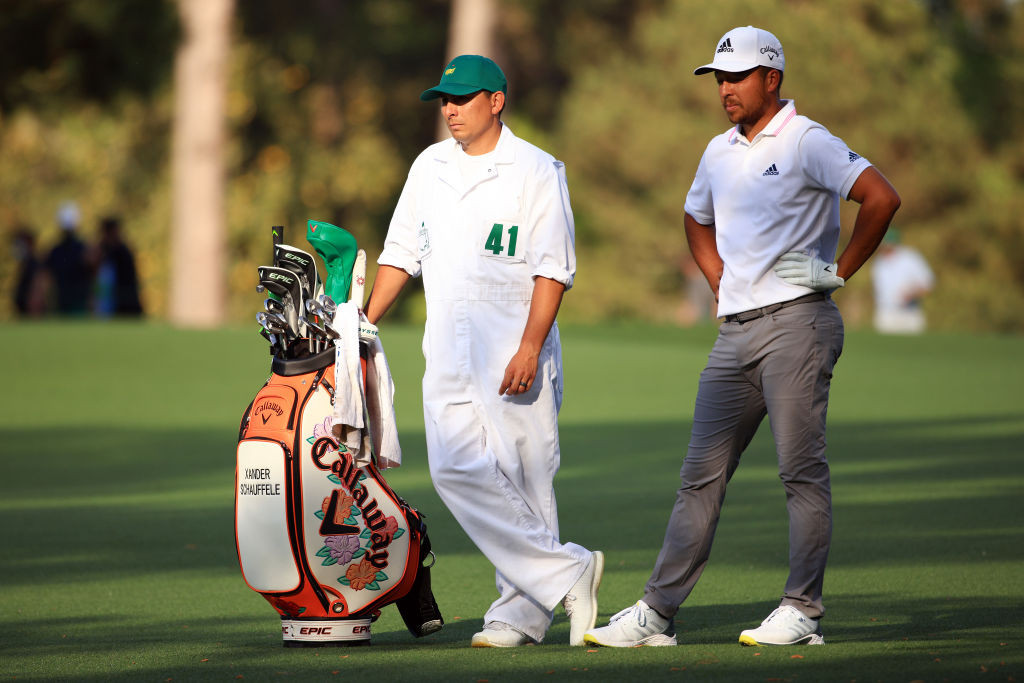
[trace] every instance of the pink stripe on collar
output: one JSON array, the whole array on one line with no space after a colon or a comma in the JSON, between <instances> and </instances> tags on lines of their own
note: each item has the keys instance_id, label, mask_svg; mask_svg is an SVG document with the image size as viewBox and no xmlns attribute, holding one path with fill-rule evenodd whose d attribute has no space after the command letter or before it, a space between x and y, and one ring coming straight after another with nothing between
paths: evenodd
<instances>
[{"instance_id":1,"label":"pink stripe on collar","mask_svg":"<svg viewBox=\"0 0 1024 683\"><path fill-rule=\"evenodd\" d=\"M795 117L797 113L794 107L776 130L771 134L777 136L788 123Z\"/></svg>"}]
</instances>

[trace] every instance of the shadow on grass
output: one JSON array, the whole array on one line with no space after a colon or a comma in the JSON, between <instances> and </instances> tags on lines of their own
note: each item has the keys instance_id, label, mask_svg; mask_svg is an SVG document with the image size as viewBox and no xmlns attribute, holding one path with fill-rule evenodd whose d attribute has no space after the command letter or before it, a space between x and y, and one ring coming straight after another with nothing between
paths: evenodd
<instances>
[{"instance_id":1,"label":"shadow on grass","mask_svg":"<svg viewBox=\"0 0 1024 683\"><path fill-rule=\"evenodd\" d=\"M829 574L843 573L846 585L830 583L827 657L807 648L803 679L849 680L866 671L875 679L892 679L893 656L911 658L921 672L901 664L895 669L925 679L975 677L983 651L999 652L999 641L1021 643L1024 600L1012 567L1024 558L1020 535L1020 495L1024 489L1024 461L1020 459L1024 414L1004 414L983 418L832 425L829 436L835 510L835 535ZM79 430L62 435L9 429L3 432L5 476L0 484L0 538L6 551L0 559L4 588L25 593L73 589L77 582L112 581L129 594L142 592L155 570L178 572L184 598L192 581L240 581L234 547L232 510L235 435L231 431ZM156 651L165 662L135 668L122 663L101 676L50 667L50 677L84 680L262 678L326 676L325 658L348 674L371 675L383 666L404 665L420 679L530 678L552 670L574 678L565 646L526 648L515 661L510 653L473 652L465 646L481 619L449 620L444 632L416 641L403 631L375 632L373 648L353 650L343 663L337 650L281 652L269 606L231 603L239 617L182 619L189 603L156 604L144 615L79 616L97 597L79 594L76 615L65 617L6 611L5 657L19 660ZM701 671L723 680L775 675L790 665L776 649L753 661L749 650L733 647L738 632L759 622L785 577L787 520L769 431L763 428L748 450L730 488L700 600L690 600L679 614L680 648L661 654L596 652L590 659L572 650L572 665L608 679L633 678L639 665L650 680ZM621 571L644 576L656 554L674 496L689 429L683 422L562 427L562 471L556 481L563 537L607 552L606 583ZM403 434L407 464L392 476L397 491L427 513L435 549L441 556L476 552L437 498L429 482L420 433ZM745 577L751 601L720 589L724 575ZM557 617L548 641L564 644L568 634L564 617ZM623 606L602 601L602 619ZM780 668L761 672L757 667L769 660ZM942 673L928 669L937 658L943 662ZM74 631L73 643L53 638ZM214 653L200 665L200 653Z\"/></svg>"},{"instance_id":2,"label":"shadow on grass","mask_svg":"<svg viewBox=\"0 0 1024 683\"><path fill-rule=\"evenodd\" d=\"M234 433L102 429L58 435L6 430L1 436L10 455L4 457L0 534L6 551L0 562L8 585L46 579L48 567L61 568L70 556L81 556L75 574L132 575L153 567L206 568L234 565L233 511ZM952 560L946 540L955 541L960 558L984 551L989 559L1024 560L1024 544L1019 544L1020 495L1024 490L1024 463L1018 455L1024 435L1024 415L1004 415L934 423L922 421L832 426L829 437L837 543L831 561L859 565L942 562ZM657 551L674 497L689 427L681 423L572 426L562 429L562 470L556 482L563 537L609 552L643 549ZM728 492L713 559L757 564L761 556L773 562L784 552L786 523L783 492L775 471L775 455L767 428L763 428L746 453ZM442 505L429 482L421 434L406 435L405 465L391 477L397 492L427 513L434 545L441 552L465 553L475 550ZM186 546L203 552L181 553Z\"/></svg>"}]
</instances>

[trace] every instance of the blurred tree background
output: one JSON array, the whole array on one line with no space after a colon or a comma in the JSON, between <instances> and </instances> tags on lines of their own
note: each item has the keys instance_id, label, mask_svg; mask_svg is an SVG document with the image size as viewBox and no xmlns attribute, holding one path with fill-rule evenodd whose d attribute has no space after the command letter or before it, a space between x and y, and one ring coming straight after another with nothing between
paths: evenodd
<instances>
[{"instance_id":1,"label":"blurred tree background","mask_svg":"<svg viewBox=\"0 0 1024 683\"><path fill-rule=\"evenodd\" d=\"M755 0L497 0L496 57L510 78L509 126L566 162L577 223L578 279L561 312L563 319L592 320L626 317L673 321L683 294L686 251L681 204L709 138L727 128L712 77L693 77L692 68L711 60L716 40L733 26L755 24L772 30L786 47L788 68L782 93L883 170L904 200L896 221L905 242L921 249L938 274L937 290L925 301L931 327L1022 332L1024 326L1024 158L1012 148L1024 119L1024 4L1011 0ZM226 208L228 323L248 322L258 306L256 266L269 261L269 225L285 224L287 241L305 249L304 222L311 217L350 229L370 256L371 270L410 162L436 136L437 108L419 102L417 93L435 82L445 61L450 5L449 0L246 0L235 3L227 103ZM173 64L181 33L178 6L170 0L3 0L0 4L0 36L7 47L0 68L0 232L30 225L44 251L58 238L55 215L60 202L71 198L81 204L84 237L94 238L100 216L121 213L126 237L136 251L147 312L166 316L170 274L171 128L174 109ZM870 282L865 270L837 295L851 326L870 321ZM14 263L9 249L0 253L1 316L10 318ZM421 316L418 297L406 297L399 315ZM855 205L844 207L844 228L849 230Z\"/></svg>"}]
</instances>

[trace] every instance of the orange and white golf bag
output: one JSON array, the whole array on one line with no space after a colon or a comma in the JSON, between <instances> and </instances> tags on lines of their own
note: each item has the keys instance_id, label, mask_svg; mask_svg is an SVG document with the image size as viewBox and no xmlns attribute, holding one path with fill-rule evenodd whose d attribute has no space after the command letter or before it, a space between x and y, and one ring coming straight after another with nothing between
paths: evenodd
<instances>
[{"instance_id":1,"label":"orange and white golf bag","mask_svg":"<svg viewBox=\"0 0 1024 683\"><path fill-rule=\"evenodd\" d=\"M393 492L375 464L380 440L370 433L372 421L342 430L333 427L337 420L334 402L362 396L360 412L366 416L367 360L373 356L373 347L360 342L353 372L336 373L336 349L330 349L300 357L273 356L271 375L242 416L236 460L235 525L237 552L243 576L249 587L264 596L279 614L285 647L361 644L370 643L371 625L385 605L395 602L410 633L418 637L439 630L444 623L431 591L427 558L433 559L422 515ZM336 386L354 379L362 386Z\"/></svg>"}]
</instances>

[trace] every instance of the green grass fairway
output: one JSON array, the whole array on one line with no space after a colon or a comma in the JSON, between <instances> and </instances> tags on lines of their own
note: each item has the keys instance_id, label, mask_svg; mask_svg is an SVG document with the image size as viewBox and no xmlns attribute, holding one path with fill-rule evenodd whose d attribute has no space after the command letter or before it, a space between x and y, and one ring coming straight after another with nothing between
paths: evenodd
<instances>
[{"instance_id":1,"label":"green grass fairway","mask_svg":"<svg viewBox=\"0 0 1024 683\"><path fill-rule=\"evenodd\" d=\"M442 632L418 641L408 634L393 606L385 609L368 648L284 649L275 611L242 582L233 541L233 473L238 420L269 371L269 355L255 329L189 333L155 324L43 322L0 326L0 343L7 359L0 423L0 678L19 681L436 680L472 682L518 680L843 681L1024 681L1024 338L944 334L905 339L851 332L833 382L829 442L835 510L834 544L826 581L825 647L743 648L736 641L740 630L754 626L775 606L786 576L787 534L784 501L767 424L761 427L731 485L710 563L696 590L677 617L679 647L609 650L567 647L568 622L560 608L544 645L507 650L475 650L467 646L494 594L492 570L440 503L428 480L420 400L419 329L384 326L382 333L395 376L405 466L388 474L394 489L426 513L437 560L432 582L447 623ZM567 390L561 421L562 467L557 480L562 536L607 553L607 567L600 594L601 621L639 598L659 549L685 449L697 379L716 332L712 327L685 330L625 325L563 328Z\"/></svg>"}]
</instances>

